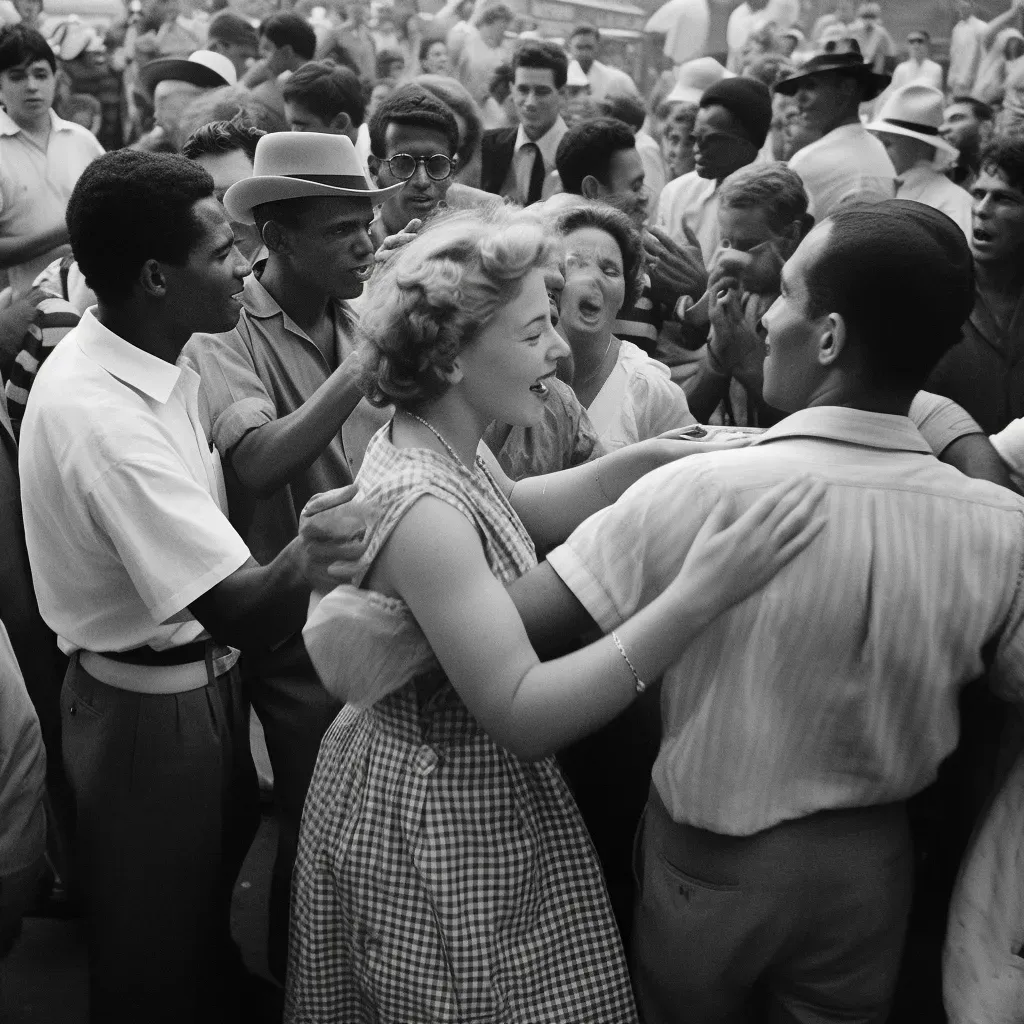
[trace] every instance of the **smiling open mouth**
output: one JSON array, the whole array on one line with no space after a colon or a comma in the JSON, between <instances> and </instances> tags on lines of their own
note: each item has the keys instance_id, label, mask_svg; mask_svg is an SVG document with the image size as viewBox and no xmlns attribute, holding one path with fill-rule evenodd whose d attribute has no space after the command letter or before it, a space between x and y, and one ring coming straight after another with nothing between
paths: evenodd
<instances>
[{"instance_id":1,"label":"smiling open mouth","mask_svg":"<svg viewBox=\"0 0 1024 1024\"><path fill-rule=\"evenodd\" d=\"M542 396L546 396L549 390L545 382L553 377L557 371L555 370L539 378L530 388L532 393Z\"/></svg>"}]
</instances>

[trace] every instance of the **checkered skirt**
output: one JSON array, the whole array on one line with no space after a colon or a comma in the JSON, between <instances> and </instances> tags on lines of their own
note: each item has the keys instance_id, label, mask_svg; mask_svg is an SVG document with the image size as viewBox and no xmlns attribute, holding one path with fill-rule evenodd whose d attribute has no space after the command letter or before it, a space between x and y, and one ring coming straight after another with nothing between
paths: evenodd
<instances>
[{"instance_id":1,"label":"checkered skirt","mask_svg":"<svg viewBox=\"0 0 1024 1024\"><path fill-rule=\"evenodd\" d=\"M305 807L294 877L286 1021L349 1024L472 1024L527 1024L635 1022L637 1018L623 955L598 864L580 815L553 759L526 764L493 742L480 728L447 680L438 673L414 679L363 711L345 707L324 738ZM361 488L385 510L369 544L371 560L406 510L423 494L433 494L460 509L477 527L493 572L508 583L535 564L534 547L517 517L480 462L470 471L429 450L394 449L385 429L371 441L360 475Z\"/></svg>"}]
</instances>

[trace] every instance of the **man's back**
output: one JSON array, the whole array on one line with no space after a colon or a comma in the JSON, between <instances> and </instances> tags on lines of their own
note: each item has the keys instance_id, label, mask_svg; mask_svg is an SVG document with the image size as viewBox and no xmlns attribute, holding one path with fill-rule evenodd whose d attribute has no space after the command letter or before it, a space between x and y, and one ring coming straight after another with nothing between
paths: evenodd
<instances>
[{"instance_id":1,"label":"man's back","mask_svg":"<svg viewBox=\"0 0 1024 1024\"><path fill-rule=\"evenodd\" d=\"M762 591L718 618L664 676L662 747L652 777L674 819L721 834L746 835L822 810L890 803L904 799L928 785L958 738L957 693L982 672L984 647L1001 637L995 656L996 673L1019 693L1024 689L1024 603L1017 584L1024 565L1024 502L1008 490L968 478L937 461L908 419L824 406L791 415L751 448L683 460L644 478L613 507L591 519L548 559L606 632L646 603L675 576L698 529L719 501L731 502L739 514L775 483L804 474L826 481L825 530Z\"/></svg>"}]
</instances>

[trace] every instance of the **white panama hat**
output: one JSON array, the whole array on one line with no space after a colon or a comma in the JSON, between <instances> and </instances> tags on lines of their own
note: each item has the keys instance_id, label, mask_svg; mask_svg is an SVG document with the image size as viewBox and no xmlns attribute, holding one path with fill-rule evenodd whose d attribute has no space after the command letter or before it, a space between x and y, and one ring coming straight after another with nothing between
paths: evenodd
<instances>
[{"instance_id":1,"label":"white panama hat","mask_svg":"<svg viewBox=\"0 0 1024 1024\"><path fill-rule=\"evenodd\" d=\"M679 103L698 104L705 89L725 78L734 77L720 62L710 57L702 57L682 64L677 69L677 81L675 87L665 98L664 103Z\"/></svg>"},{"instance_id":2,"label":"white panama hat","mask_svg":"<svg viewBox=\"0 0 1024 1024\"><path fill-rule=\"evenodd\" d=\"M939 136L946 99L941 91L923 83L911 83L892 92L883 105L876 120L867 125L868 130L878 133L886 133L913 138L931 145L939 153L954 157L959 156L959 150Z\"/></svg>"},{"instance_id":3,"label":"white panama hat","mask_svg":"<svg viewBox=\"0 0 1024 1024\"><path fill-rule=\"evenodd\" d=\"M370 184L365 175L353 144L347 136L316 133L280 132L264 135L256 145L253 175L232 185L224 195L224 204L230 217L238 223L253 223L252 208L261 204L297 198L324 196L365 197L376 204L403 188L405 183L379 189Z\"/></svg>"}]
</instances>

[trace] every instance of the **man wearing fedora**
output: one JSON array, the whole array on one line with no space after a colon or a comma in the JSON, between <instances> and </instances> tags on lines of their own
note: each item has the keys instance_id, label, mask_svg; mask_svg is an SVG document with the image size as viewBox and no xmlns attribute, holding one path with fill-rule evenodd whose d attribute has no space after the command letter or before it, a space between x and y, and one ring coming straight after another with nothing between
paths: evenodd
<instances>
[{"instance_id":1,"label":"man wearing fedora","mask_svg":"<svg viewBox=\"0 0 1024 1024\"><path fill-rule=\"evenodd\" d=\"M368 233L375 206L404 185L375 189L365 177L354 147L348 136L297 132L266 135L256 145L253 175L228 188L223 201L232 221L256 226L270 255L245 280L238 326L222 334L195 334L182 354L199 372L208 410L208 431L229 473L229 512L257 561L268 563L295 540L302 508L314 494L351 483L352 475L340 428L362 397L357 385L359 366L354 356L356 321L346 301L359 296L373 266L374 248ZM282 979L286 960L288 901L301 812L322 736L340 708L321 686L297 629L282 645L245 656L243 668L249 695L263 726L275 778L274 795L280 830L271 894L269 946L270 968Z\"/></svg>"},{"instance_id":2,"label":"man wearing fedora","mask_svg":"<svg viewBox=\"0 0 1024 1024\"><path fill-rule=\"evenodd\" d=\"M923 83L914 83L893 91L881 109L878 119L868 126L881 140L896 170L896 198L916 201L933 207L949 216L970 239L972 230L972 202L969 194L949 179L942 169L956 161L959 155L955 147L940 137L940 128L943 121L944 97L941 91Z\"/></svg>"},{"instance_id":3,"label":"man wearing fedora","mask_svg":"<svg viewBox=\"0 0 1024 1024\"><path fill-rule=\"evenodd\" d=\"M856 53L827 53L814 56L793 75L775 85L776 93L794 97L804 126L819 138L796 152L788 163L800 176L810 198L810 213L820 222L845 200L880 201L894 197L896 172L881 142L862 126L859 116L860 105L877 97L889 83L889 76L877 73Z\"/></svg>"},{"instance_id":4,"label":"man wearing fedora","mask_svg":"<svg viewBox=\"0 0 1024 1024\"><path fill-rule=\"evenodd\" d=\"M148 151L178 151L184 139L180 137L180 120L185 110L194 100L207 91L236 84L235 64L224 54L208 50L197 50L186 59L170 57L150 61L140 71L140 81L152 100L155 125L134 147Z\"/></svg>"}]
</instances>

